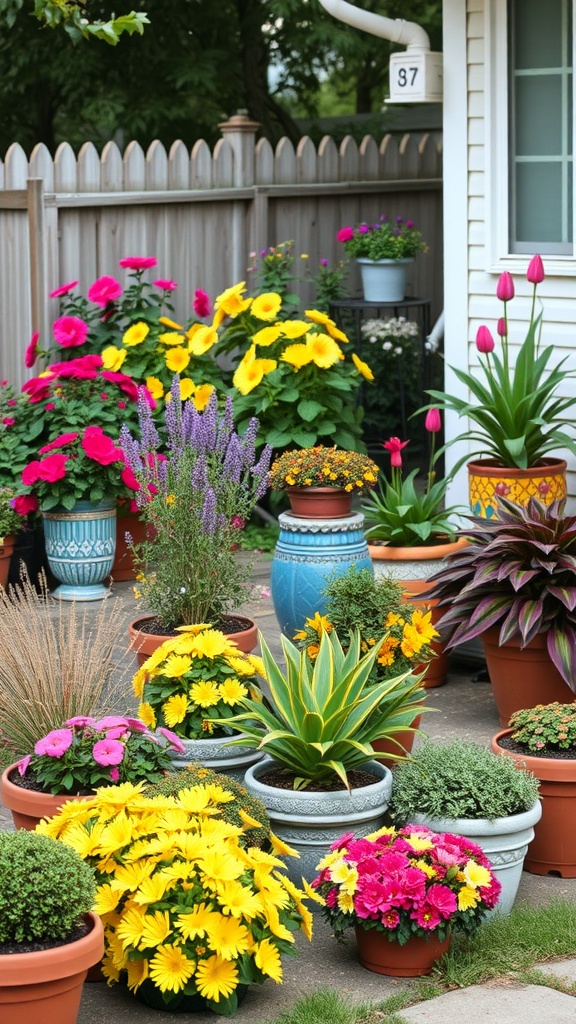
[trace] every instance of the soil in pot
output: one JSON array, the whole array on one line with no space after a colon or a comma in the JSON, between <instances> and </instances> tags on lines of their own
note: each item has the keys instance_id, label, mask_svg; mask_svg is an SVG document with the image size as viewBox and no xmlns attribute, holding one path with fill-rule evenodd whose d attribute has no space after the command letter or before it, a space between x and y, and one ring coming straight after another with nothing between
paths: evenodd
<instances>
[{"instance_id":1,"label":"soil in pot","mask_svg":"<svg viewBox=\"0 0 576 1024\"><path fill-rule=\"evenodd\" d=\"M293 792L295 790L294 783L297 778L297 774L285 768L275 768L259 776L259 781L269 786ZM311 781L301 792L316 792L320 793L341 792L347 789L340 778L336 777L329 782L320 782ZM351 789L362 788L366 786L373 785L375 780L374 775L360 769L354 769L346 773Z\"/></svg>"},{"instance_id":2,"label":"soil in pot","mask_svg":"<svg viewBox=\"0 0 576 1024\"><path fill-rule=\"evenodd\" d=\"M179 634L171 629L167 629L155 616L144 616L130 623L129 627L130 643L130 648L136 651L138 665L142 666L145 662L164 641ZM214 628L219 629L227 635L230 640L234 641L242 653L250 653L257 646L258 632L257 628L252 620L245 616L230 614L222 617L218 623L213 624Z\"/></svg>"}]
</instances>

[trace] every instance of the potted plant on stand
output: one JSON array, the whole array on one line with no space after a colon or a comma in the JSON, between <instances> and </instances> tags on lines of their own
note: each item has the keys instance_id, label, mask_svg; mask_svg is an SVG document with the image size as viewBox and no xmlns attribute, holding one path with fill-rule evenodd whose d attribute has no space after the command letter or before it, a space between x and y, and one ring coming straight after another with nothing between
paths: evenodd
<instances>
[{"instance_id":1,"label":"potted plant on stand","mask_svg":"<svg viewBox=\"0 0 576 1024\"><path fill-rule=\"evenodd\" d=\"M430 439L429 463L424 486L418 484L419 469L413 469L404 479L402 451L410 443L393 436L383 444L391 458L391 477L381 477L379 488L369 495L362 507L366 521L366 535L369 553L376 573L392 574L402 583L406 599L420 607L432 610L432 623L437 626L440 615L429 595L429 579L449 555L465 546L466 540L458 537L454 516L461 511L457 506L445 507L445 497L452 473L441 479L436 479L436 467L440 454L435 447L436 434L441 430L441 419L438 410L432 409L426 414L425 427ZM433 642L434 659L427 671L427 687L438 686L445 681L448 668L448 657L440 638Z\"/></svg>"},{"instance_id":2,"label":"potted plant on stand","mask_svg":"<svg viewBox=\"0 0 576 1024\"><path fill-rule=\"evenodd\" d=\"M102 922L92 909L96 887L93 870L74 851L52 839L30 832L1 832L0 837L0 1017L11 1024L29 1024L34 1020L49 1024L76 1024L83 986L88 969L102 958L104 946Z\"/></svg>"},{"instance_id":3,"label":"potted plant on stand","mask_svg":"<svg viewBox=\"0 0 576 1024\"><path fill-rule=\"evenodd\" d=\"M240 702L244 710L225 723L242 729L269 757L247 769L244 785L265 804L274 831L301 855L297 868L290 868L291 876L312 879L318 860L345 826L365 833L383 824L391 783L390 770L374 760L372 741L395 733L399 724L405 725L406 714L414 718L420 709L421 692L418 679L408 673L375 683L368 682L378 655L379 643L361 656L359 633L351 635L348 650L344 652L336 632L323 632L316 660L312 663L305 651L299 651L285 636L281 640L287 669L283 672L260 636L266 678L271 697L263 703L245 696Z\"/></svg>"},{"instance_id":4,"label":"potted plant on stand","mask_svg":"<svg viewBox=\"0 0 576 1024\"><path fill-rule=\"evenodd\" d=\"M337 240L343 244L347 255L356 259L360 266L365 301L377 302L400 302L405 298L407 271L419 251L427 252L428 247L423 241L421 233L411 221L399 216L390 221L386 215L381 215L378 221L372 224L362 223L354 228L346 225L337 232Z\"/></svg>"},{"instance_id":5,"label":"potted plant on stand","mask_svg":"<svg viewBox=\"0 0 576 1024\"><path fill-rule=\"evenodd\" d=\"M487 326L483 325L477 331L476 346L481 358L479 375L452 368L467 391L462 397L435 390L427 391L436 405L470 419L473 426L453 440L469 440L471 447L470 455L485 456L469 463L470 508L475 515L488 518L496 516L499 497L506 497L517 504L526 504L531 496L548 505L566 497L566 461L548 454L554 450L566 448L576 455L576 443L571 429L573 425L573 397L559 397L558 390L575 375L565 367L566 358L552 368L548 365L555 350L553 346L541 347L542 312L536 313L536 290L545 275L541 258L536 254L529 263L526 278L533 286L530 321L527 333L513 362L508 316L508 304L515 296L514 280L508 271L501 273L497 287L497 296L503 303L503 315L498 321L497 332L501 341L501 354L497 355L494 337Z\"/></svg>"},{"instance_id":6,"label":"potted plant on stand","mask_svg":"<svg viewBox=\"0 0 576 1024\"><path fill-rule=\"evenodd\" d=\"M394 774L389 814L395 825L419 824L436 832L455 833L479 845L489 859L502 890L497 913L509 914L512 908L520 880L524 858L541 813L538 782L530 772L513 770L511 761L506 766L489 750L472 743L457 741L442 744L427 741L406 760L399 764Z\"/></svg>"},{"instance_id":7,"label":"potted plant on stand","mask_svg":"<svg viewBox=\"0 0 576 1024\"><path fill-rule=\"evenodd\" d=\"M501 731L491 740L492 752L513 760L515 764L530 771L539 779L542 804L542 817L535 827L535 837L529 848L525 863L525 870L539 875L552 874L567 878L576 878L576 703L565 704L554 702L517 711L511 716L508 729Z\"/></svg>"},{"instance_id":8,"label":"potted plant on stand","mask_svg":"<svg viewBox=\"0 0 576 1024\"><path fill-rule=\"evenodd\" d=\"M130 625L131 645L140 656L140 664L180 626L210 624L232 636L243 650L250 651L256 644L256 631L252 620L230 613L230 608L243 602L251 566L241 563L233 549L235 540L267 486L271 450L266 446L257 461L255 451L258 423L255 419L242 439L234 429L230 399L219 412L215 392L201 413L190 400L181 401L179 380L175 377L164 414L166 442L162 444L147 403L140 404L140 441L126 427L120 433L126 464L126 477L135 491L142 517L152 530L152 536L133 550L138 570L136 596L143 599L152 614L137 619Z\"/></svg>"},{"instance_id":9,"label":"potted plant on stand","mask_svg":"<svg viewBox=\"0 0 576 1024\"><path fill-rule=\"evenodd\" d=\"M319 873L312 884L325 901L323 913L340 941L347 928L354 926L360 963L364 967L379 974L406 977L429 974L436 960L449 949L453 931L473 933L483 921L486 911L497 905L501 886L481 848L463 836L435 832L421 825L410 824L400 829L385 827L364 838L348 833L332 844L330 851L318 864Z\"/></svg>"},{"instance_id":10,"label":"potted plant on stand","mask_svg":"<svg viewBox=\"0 0 576 1024\"><path fill-rule=\"evenodd\" d=\"M576 551L576 516L565 516L562 501L548 507L531 498L525 508L500 498L497 519L471 518L472 528L466 532L468 546L450 557L447 564L431 580L431 596L439 601L440 626L448 648L478 637L482 640L490 680L501 723L505 727L514 711L550 701L566 702L576 690L576 673L574 655L576 589L573 564Z\"/></svg>"},{"instance_id":11,"label":"potted plant on stand","mask_svg":"<svg viewBox=\"0 0 576 1024\"><path fill-rule=\"evenodd\" d=\"M230 739L241 739L239 731L226 723L240 711L242 698L249 696L257 702L263 699L255 676L264 672L261 659L252 654L243 652L221 631L200 624L195 626L180 628L177 637L165 641L138 670L133 681L135 693L140 700L139 715L152 728L173 730L179 740L179 748L172 751L174 770L198 761L241 782L247 768L263 757L249 741L244 747L230 745Z\"/></svg>"}]
</instances>

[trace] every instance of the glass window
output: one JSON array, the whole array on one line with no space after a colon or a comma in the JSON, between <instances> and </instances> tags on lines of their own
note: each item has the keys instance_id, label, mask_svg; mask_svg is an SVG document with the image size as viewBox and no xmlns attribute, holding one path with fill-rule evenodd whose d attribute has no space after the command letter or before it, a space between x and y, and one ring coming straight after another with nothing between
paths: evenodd
<instances>
[{"instance_id":1,"label":"glass window","mask_svg":"<svg viewBox=\"0 0 576 1024\"><path fill-rule=\"evenodd\" d=\"M573 254L573 226L572 193L573 160L572 151L573 82L572 65L572 0L547 0L544 13L542 0L509 0L510 48L510 252L521 253Z\"/></svg>"}]
</instances>

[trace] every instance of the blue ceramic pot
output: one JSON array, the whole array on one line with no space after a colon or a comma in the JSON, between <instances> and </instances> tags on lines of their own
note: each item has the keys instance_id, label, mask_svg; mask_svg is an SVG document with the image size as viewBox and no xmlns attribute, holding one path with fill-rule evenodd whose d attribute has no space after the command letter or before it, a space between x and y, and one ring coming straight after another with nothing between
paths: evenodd
<instances>
[{"instance_id":1,"label":"blue ceramic pot","mask_svg":"<svg viewBox=\"0 0 576 1024\"><path fill-rule=\"evenodd\" d=\"M94 601L107 597L110 591L102 583L110 573L114 558L116 539L116 502L112 499L96 504L88 501L78 502L71 511L60 508L42 514L44 528L48 565L53 574L61 583L53 592L52 596L63 601Z\"/></svg>"},{"instance_id":2,"label":"blue ceramic pot","mask_svg":"<svg viewBox=\"0 0 576 1024\"><path fill-rule=\"evenodd\" d=\"M271 589L275 612L281 631L291 639L296 631L303 627L305 619L319 610L323 615L326 610L326 599L322 593L326 586L327 578L334 572L342 576L352 565L374 572L363 530L364 516L358 512L345 517L325 519L306 519L283 512L279 517L280 532L271 567Z\"/></svg>"}]
</instances>

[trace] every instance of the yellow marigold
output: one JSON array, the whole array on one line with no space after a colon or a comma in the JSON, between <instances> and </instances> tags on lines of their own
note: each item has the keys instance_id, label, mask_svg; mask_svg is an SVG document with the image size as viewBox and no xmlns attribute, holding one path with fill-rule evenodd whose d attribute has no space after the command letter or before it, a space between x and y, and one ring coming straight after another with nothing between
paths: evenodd
<instances>
[{"instance_id":1,"label":"yellow marigold","mask_svg":"<svg viewBox=\"0 0 576 1024\"><path fill-rule=\"evenodd\" d=\"M156 716L154 710L150 704L146 702L142 702L139 707L138 712L138 717L150 728L155 728L156 724Z\"/></svg>"},{"instance_id":2,"label":"yellow marigold","mask_svg":"<svg viewBox=\"0 0 576 1024\"><path fill-rule=\"evenodd\" d=\"M381 645L377 661L383 666L393 665L395 658L394 650L400 645L400 640L392 636L388 636L384 640Z\"/></svg>"},{"instance_id":3,"label":"yellow marigold","mask_svg":"<svg viewBox=\"0 0 576 1024\"><path fill-rule=\"evenodd\" d=\"M423 612L419 609L415 609L411 617L411 626L415 629L422 639L423 644L428 644L435 639L439 637L439 634L434 627L431 620L432 616L432 611Z\"/></svg>"},{"instance_id":4,"label":"yellow marigold","mask_svg":"<svg viewBox=\"0 0 576 1024\"><path fill-rule=\"evenodd\" d=\"M351 357L356 368L363 378L369 381L374 381L374 375L370 367L353 352Z\"/></svg>"},{"instance_id":5,"label":"yellow marigold","mask_svg":"<svg viewBox=\"0 0 576 1024\"><path fill-rule=\"evenodd\" d=\"M251 306L251 314L260 320L269 321L275 319L282 305L282 299L280 295L273 292L261 294L254 299Z\"/></svg>"},{"instance_id":6,"label":"yellow marigold","mask_svg":"<svg viewBox=\"0 0 576 1024\"><path fill-rule=\"evenodd\" d=\"M413 650L413 653L418 654L424 645L425 643L421 635L415 627L410 624L405 624L403 628L402 647L404 653L404 644Z\"/></svg>"},{"instance_id":7,"label":"yellow marigold","mask_svg":"<svg viewBox=\"0 0 576 1024\"><path fill-rule=\"evenodd\" d=\"M149 333L150 329L146 323L140 321L131 325L125 332L122 338L122 343L127 347L131 347L139 345L145 340Z\"/></svg>"},{"instance_id":8,"label":"yellow marigold","mask_svg":"<svg viewBox=\"0 0 576 1024\"><path fill-rule=\"evenodd\" d=\"M165 355L165 361L167 368L176 373L181 373L188 365L190 361L190 355L183 347L176 347L167 351Z\"/></svg>"},{"instance_id":9,"label":"yellow marigold","mask_svg":"<svg viewBox=\"0 0 576 1024\"><path fill-rule=\"evenodd\" d=\"M127 352L118 348L113 345L105 347L101 354L103 362L103 368L108 371L118 372L120 369L126 357Z\"/></svg>"},{"instance_id":10,"label":"yellow marigold","mask_svg":"<svg viewBox=\"0 0 576 1024\"><path fill-rule=\"evenodd\" d=\"M162 707L163 716L169 728L173 728L184 720L188 707L188 697L184 694L174 694L167 699Z\"/></svg>"},{"instance_id":11,"label":"yellow marigold","mask_svg":"<svg viewBox=\"0 0 576 1024\"><path fill-rule=\"evenodd\" d=\"M193 402L196 409L200 412L205 409L211 396L215 389L213 385L205 383L196 387L193 396Z\"/></svg>"},{"instance_id":12,"label":"yellow marigold","mask_svg":"<svg viewBox=\"0 0 576 1024\"><path fill-rule=\"evenodd\" d=\"M473 888L466 885L458 892L457 898L459 910L466 910L475 907L481 897L479 893Z\"/></svg>"},{"instance_id":13,"label":"yellow marigold","mask_svg":"<svg viewBox=\"0 0 576 1024\"><path fill-rule=\"evenodd\" d=\"M306 344L311 353L312 361L319 367L323 369L327 369L334 365L340 360L345 358L340 348L337 344L328 334L318 333L309 333L306 338Z\"/></svg>"}]
</instances>

